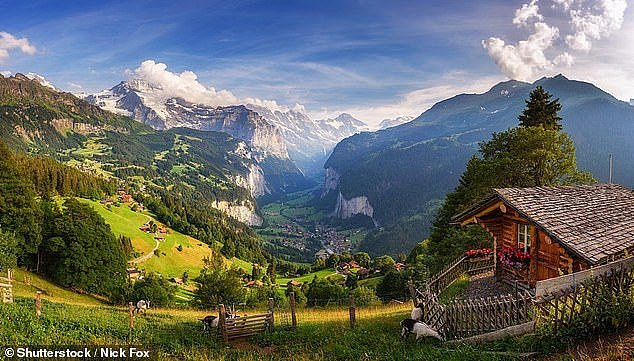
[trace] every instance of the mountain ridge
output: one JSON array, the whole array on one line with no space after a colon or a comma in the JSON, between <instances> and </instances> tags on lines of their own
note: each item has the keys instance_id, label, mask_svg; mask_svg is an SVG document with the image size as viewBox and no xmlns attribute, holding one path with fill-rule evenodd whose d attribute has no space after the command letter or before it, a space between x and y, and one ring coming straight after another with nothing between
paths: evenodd
<instances>
[{"instance_id":1,"label":"mountain ridge","mask_svg":"<svg viewBox=\"0 0 634 361\"><path fill-rule=\"evenodd\" d=\"M479 94L460 94L437 103L414 120L398 126L371 133L357 134L338 143L325 165L327 177L325 190L336 195L331 197L331 209L337 216L355 214L355 210L348 209L343 213L338 213L340 202L334 200L340 198L350 201L360 197L367 197L367 205L359 200L349 204L363 204L356 213L368 216L368 208L372 208L372 218L387 229L400 223L401 228L406 228L408 217L419 217L415 228L419 235L403 235L399 245L396 231L371 240L372 246L367 241L361 248L365 250L381 249L381 242L392 244L389 252L396 253L410 248L424 237L439 201L454 187L467 161L476 151L478 142L489 139L492 132L499 132L518 125L517 117L523 110L530 91L539 84L561 101L562 106L563 128L575 142L578 166L582 169L590 171L601 180L607 181L607 160L610 153L615 155L614 180L630 186L634 185L634 123L634 108L590 83L567 79L562 74L554 77L540 79L531 84L512 80L495 84L486 92Z\"/></svg>"}]
</instances>

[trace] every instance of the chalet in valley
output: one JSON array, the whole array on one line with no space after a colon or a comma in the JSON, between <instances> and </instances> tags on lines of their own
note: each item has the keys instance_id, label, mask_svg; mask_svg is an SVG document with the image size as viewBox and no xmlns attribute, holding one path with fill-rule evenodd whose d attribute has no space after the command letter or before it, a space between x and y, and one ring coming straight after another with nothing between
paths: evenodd
<instances>
[{"instance_id":1,"label":"chalet in valley","mask_svg":"<svg viewBox=\"0 0 634 361\"><path fill-rule=\"evenodd\" d=\"M464 226L475 222L485 228L493 238L496 276L501 280L521 283L532 288L539 281L587 269L622 257L634 252L634 192L622 186L611 184L573 186L494 189L490 195L467 210L454 217L454 221Z\"/></svg>"}]
</instances>

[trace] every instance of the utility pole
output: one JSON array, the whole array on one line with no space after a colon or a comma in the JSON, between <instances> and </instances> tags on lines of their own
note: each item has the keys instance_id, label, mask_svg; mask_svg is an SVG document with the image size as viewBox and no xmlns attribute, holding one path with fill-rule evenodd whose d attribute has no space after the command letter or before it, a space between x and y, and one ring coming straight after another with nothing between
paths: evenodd
<instances>
[{"instance_id":1,"label":"utility pole","mask_svg":"<svg viewBox=\"0 0 634 361\"><path fill-rule=\"evenodd\" d=\"M612 154L609 154L609 184L612 184L613 174L613 158Z\"/></svg>"}]
</instances>

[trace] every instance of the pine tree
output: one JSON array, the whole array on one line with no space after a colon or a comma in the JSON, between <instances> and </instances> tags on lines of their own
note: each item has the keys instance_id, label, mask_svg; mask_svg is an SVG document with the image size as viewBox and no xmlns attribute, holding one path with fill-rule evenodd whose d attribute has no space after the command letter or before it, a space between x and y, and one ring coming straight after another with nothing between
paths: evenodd
<instances>
[{"instance_id":1,"label":"pine tree","mask_svg":"<svg viewBox=\"0 0 634 361\"><path fill-rule=\"evenodd\" d=\"M561 109L561 105L558 98L551 101L552 95L539 86L531 92L528 100L526 100L526 107L518 118L522 127L529 127L540 126L546 129L561 130L562 126L558 123L563 119L557 114Z\"/></svg>"}]
</instances>

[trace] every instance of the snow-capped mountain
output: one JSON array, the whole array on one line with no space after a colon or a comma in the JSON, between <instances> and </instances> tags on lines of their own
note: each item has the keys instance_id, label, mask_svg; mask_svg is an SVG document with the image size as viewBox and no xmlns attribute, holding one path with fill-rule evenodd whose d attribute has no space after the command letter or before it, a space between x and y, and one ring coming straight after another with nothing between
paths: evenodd
<instances>
[{"instance_id":1,"label":"snow-capped mountain","mask_svg":"<svg viewBox=\"0 0 634 361\"><path fill-rule=\"evenodd\" d=\"M285 111L275 110L259 105L247 104L246 107L258 113L268 121L280 129L286 142L290 156L305 174L313 174L321 172L324 162L336 144L343 139L359 132L370 130L366 124L345 113L333 119L317 120L311 119L300 105Z\"/></svg>"},{"instance_id":2,"label":"snow-capped mountain","mask_svg":"<svg viewBox=\"0 0 634 361\"><path fill-rule=\"evenodd\" d=\"M402 116L392 119L385 119L381 121L378 127L378 131L379 130L385 129L397 126L402 124L407 123L415 119L415 117L409 116Z\"/></svg>"},{"instance_id":3,"label":"snow-capped mountain","mask_svg":"<svg viewBox=\"0 0 634 361\"><path fill-rule=\"evenodd\" d=\"M295 189L304 185L305 180L301 172L290 159L282 133L279 128L271 124L258 113L242 105L214 106L189 102L180 97L165 96L160 86L155 86L141 79L135 78L128 81L124 81L109 89L87 96L86 100L106 110L129 116L158 130L163 130L180 127L206 131L225 132L238 139L244 140L253 150L253 157L263 169L267 192L258 196L274 195Z\"/></svg>"},{"instance_id":4,"label":"snow-capped mountain","mask_svg":"<svg viewBox=\"0 0 634 361\"><path fill-rule=\"evenodd\" d=\"M44 86L54 90L59 91L59 89L55 87L52 83L43 76L35 73L30 72L26 74L23 75L30 80L35 81L40 84Z\"/></svg>"},{"instance_id":5,"label":"snow-capped mountain","mask_svg":"<svg viewBox=\"0 0 634 361\"><path fill-rule=\"evenodd\" d=\"M242 106L221 106L215 107L202 104L195 104L176 97L163 97L159 87L155 87L140 79L133 79L121 83L110 89L88 96L86 100L103 108L117 113L129 116L158 130L163 130L178 127L183 127L207 131L219 131L228 133L237 138L245 140L253 147L262 152L262 157L273 156L283 159L290 159L281 132L258 114Z\"/></svg>"},{"instance_id":6,"label":"snow-capped mountain","mask_svg":"<svg viewBox=\"0 0 634 361\"><path fill-rule=\"evenodd\" d=\"M154 128L162 130L177 127L184 127L208 131L222 131L244 140L255 150L260 152L260 160L270 156L286 160L292 159L305 173L318 173L322 171L323 163L337 143L343 139L359 132L369 130L367 125L347 114L342 114L333 119L313 120L306 113L302 106L298 105L292 108L277 106L275 102L266 102L254 104L244 101L244 105L239 105L238 100L230 106L213 106L187 101L187 94L180 96L173 91L167 92L160 84L152 83L138 77L120 83L112 88L86 97L88 101L110 111L129 116Z\"/></svg>"}]
</instances>

